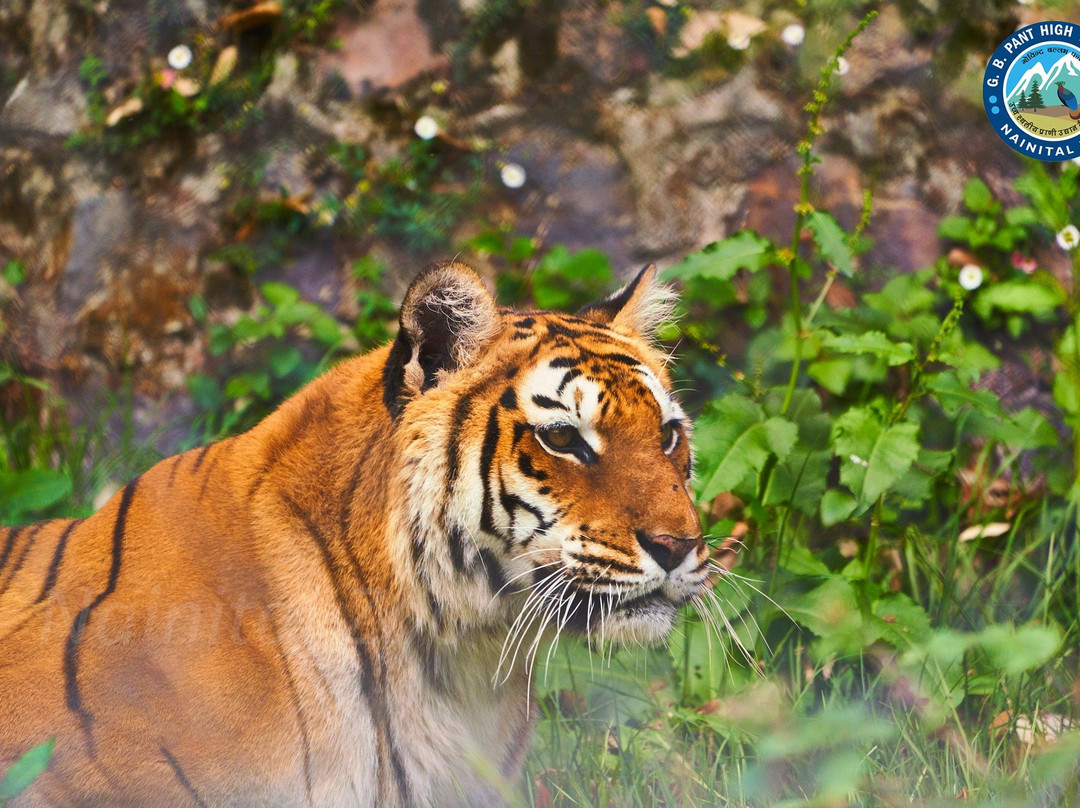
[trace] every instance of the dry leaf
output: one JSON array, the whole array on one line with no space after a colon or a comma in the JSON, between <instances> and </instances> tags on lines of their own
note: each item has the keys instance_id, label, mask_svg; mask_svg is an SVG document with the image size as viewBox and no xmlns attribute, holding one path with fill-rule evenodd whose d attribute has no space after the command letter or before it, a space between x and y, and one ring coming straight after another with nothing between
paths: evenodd
<instances>
[{"instance_id":1,"label":"dry leaf","mask_svg":"<svg viewBox=\"0 0 1080 808\"><path fill-rule=\"evenodd\" d=\"M717 11L699 11L691 14L680 31L680 42L673 50L673 54L678 57L685 56L702 45L709 34L719 31L723 22L723 15Z\"/></svg>"},{"instance_id":2,"label":"dry leaf","mask_svg":"<svg viewBox=\"0 0 1080 808\"><path fill-rule=\"evenodd\" d=\"M218 19L217 24L220 28L242 31L275 22L282 15L282 5L278 2L262 2L243 10L224 15Z\"/></svg>"},{"instance_id":3,"label":"dry leaf","mask_svg":"<svg viewBox=\"0 0 1080 808\"><path fill-rule=\"evenodd\" d=\"M228 78L231 74L235 67L238 59L238 50L236 46L230 45L223 49L219 54L216 60L209 79L209 86L213 86Z\"/></svg>"},{"instance_id":4,"label":"dry leaf","mask_svg":"<svg viewBox=\"0 0 1080 808\"><path fill-rule=\"evenodd\" d=\"M645 10L648 21L655 32L659 37L663 37L666 33L668 21L666 13L660 8L655 6L651 6Z\"/></svg>"},{"instance_id":5,"label":"dry leaf","mask_svg":"<svg viewBox=\"0 0 1080 808\"><path fill-rule=\"evenodd\" d=\"M975 255L970 252L960 248L954 248L949 251L947 258L948 263L954 266L964 266L970 264L976 265L982 267L980 260Z\"/></svg>"},{"instance_id":6,"label":"dry leaf","mask_svg":"<svg viewBox=\"0 0 1080 808\"><path fill-rule=\"evenodd\" d=\"M132 116L142 111L143 107L143 102L141 98L133 97L128 99L110 112L106 119L106 126L114 126L122 120Z\"/></svg>"},{"instance_id":7,"label":"dry leaf","mask_svg":"<svg viewBox=\"0 0 1080 808\"><path fill-rule=\"evenodd\" d=\"M996 522L983 525L973 525L961 532L959 536L959 541L962 542L970 541L979 538L992 538L1002 535L1010 530L1012 526L1011 523L1003 522Z\"/></svg>"},{"instance_id":8,"label":"dry leaf","mask_svg":"<svg viewBox=\"0 0 1080 808\"><path fill-rule=\"evenodd\" d=\"M728 11L723 16L723 26L728 39L750 39L766 30L767 26L764 21L754 16L738 11Z\"/></svg>"},{"instance_id":9,"label":"dry leaf","mask_svg":"<svg viewBox=\"0 0 1080 808\"><path fill-rule=\"evenodd\" d=\"M195 95L201 90L201 86L197 80L184 77L180 77L175 80L172 85L172 89L182 96L187 97L191 97Z\"/></svg>"},{"instance_id":10,"label":"dry leaf","mask_svg":"<svg viewBox=\"0 0 1080 808\"><path fill-rule=\"evenodd\" d=\"M1049 713L1037 714L1034 719L1026 715L1017 716L1015 724L1015 731L1019 740L1023 743L1029 745L1034 744L1038 740L1045 742L1051 742L1055 740L1064 732L1071 730L1075 724L1072 720L1059 714Z\"/></svg>"}]
</instances>

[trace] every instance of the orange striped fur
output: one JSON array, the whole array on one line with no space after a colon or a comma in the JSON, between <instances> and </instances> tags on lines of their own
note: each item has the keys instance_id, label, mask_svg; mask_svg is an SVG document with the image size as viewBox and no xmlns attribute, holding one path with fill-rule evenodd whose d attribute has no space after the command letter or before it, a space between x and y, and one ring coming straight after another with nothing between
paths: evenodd
<instances>
[{"instance_id":1,"label":"orange striped fur","mask_svg":"<svg viewBox=\"0 0 1080 808\"><path fill-rule=\"evenodd\" d=\"M583 632L596 642L663 639L678 606L706 586L707 556L686 484L691 472L688 422L669 392L663 357L648 341L670 299L650 268L617 294L575 315L499 309L471 269L449 261L422 272L405 297L399 334L391 345L334 367L245 434L161 461L87 519L0 530L0 768L31 746L57 735L54 763L14 805L473 806L502 804L520 768L531 730L529 678L541 629Z\"/></svg>"}]
</instances>

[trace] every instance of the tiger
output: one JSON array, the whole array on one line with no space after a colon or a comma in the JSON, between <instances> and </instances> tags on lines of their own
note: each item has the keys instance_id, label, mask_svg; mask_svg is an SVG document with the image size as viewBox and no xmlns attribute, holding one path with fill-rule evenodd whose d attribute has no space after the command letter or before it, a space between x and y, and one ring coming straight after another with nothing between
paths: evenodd
<instances>
[{"instance_id":1,"label":"tiger","mask_svg":"<svg viewBox=\"0 0 1080 808\"><path fill-rule=\"evenodd\" d=\"M2 529L0 553L0 765L9 765L27 748L56 736L51 766L14 802L14 806L497 806L512 800L538 714L532 680L537 643L554 630L582 635L595 647L664 641L682 605L710 586L710 556L692 494L691 424L672 391L667 355L653 338L676 300L649 265L619 291L572 314L501 308L478 274L460 262L435 263L415 276L400 306L397 334L384 346L331 367L245 433L165 459L122 488L91 517Z\"/></svg>"}]
</instances>

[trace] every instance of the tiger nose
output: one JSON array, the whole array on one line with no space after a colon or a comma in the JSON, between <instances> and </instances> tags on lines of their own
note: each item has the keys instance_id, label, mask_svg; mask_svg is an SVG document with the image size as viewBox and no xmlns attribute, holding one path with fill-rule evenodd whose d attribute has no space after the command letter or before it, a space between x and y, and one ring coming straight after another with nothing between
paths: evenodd
<instances>
[{"instance_id":1,"label":"tiger nose","mask_svg":"<svg viewBox=\"0 0 1080 808\"><path fill-rule=\"evenodd\" d=\"M677 537L665 534L649 536L643 531L637 531L637 538L640 545L659 566L667 572L670 572L680 565L691 552L697 550L703 542L702 536L688 537Z\"/></svg>"}]
</instances>

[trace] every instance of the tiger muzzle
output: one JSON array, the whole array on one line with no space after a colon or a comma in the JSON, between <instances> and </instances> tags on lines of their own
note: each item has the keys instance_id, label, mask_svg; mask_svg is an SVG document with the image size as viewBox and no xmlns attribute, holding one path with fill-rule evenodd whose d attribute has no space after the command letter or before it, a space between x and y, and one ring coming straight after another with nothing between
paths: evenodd
<instances>
[{"instance_id":1,"label":"tiger muzzle","mask_svg":"<svg viewBox=\"0 0 1080 808\"><path fill-rule=\"evenodd\" d=\"M651 558L666 572L670 572L675 569L693 552L697 552L703 546L703 538L700 534L692 537L678 537L666 534L648 535L643 531L638 531L636 535L640 545Z\"/></svg>"}]
</instances>

